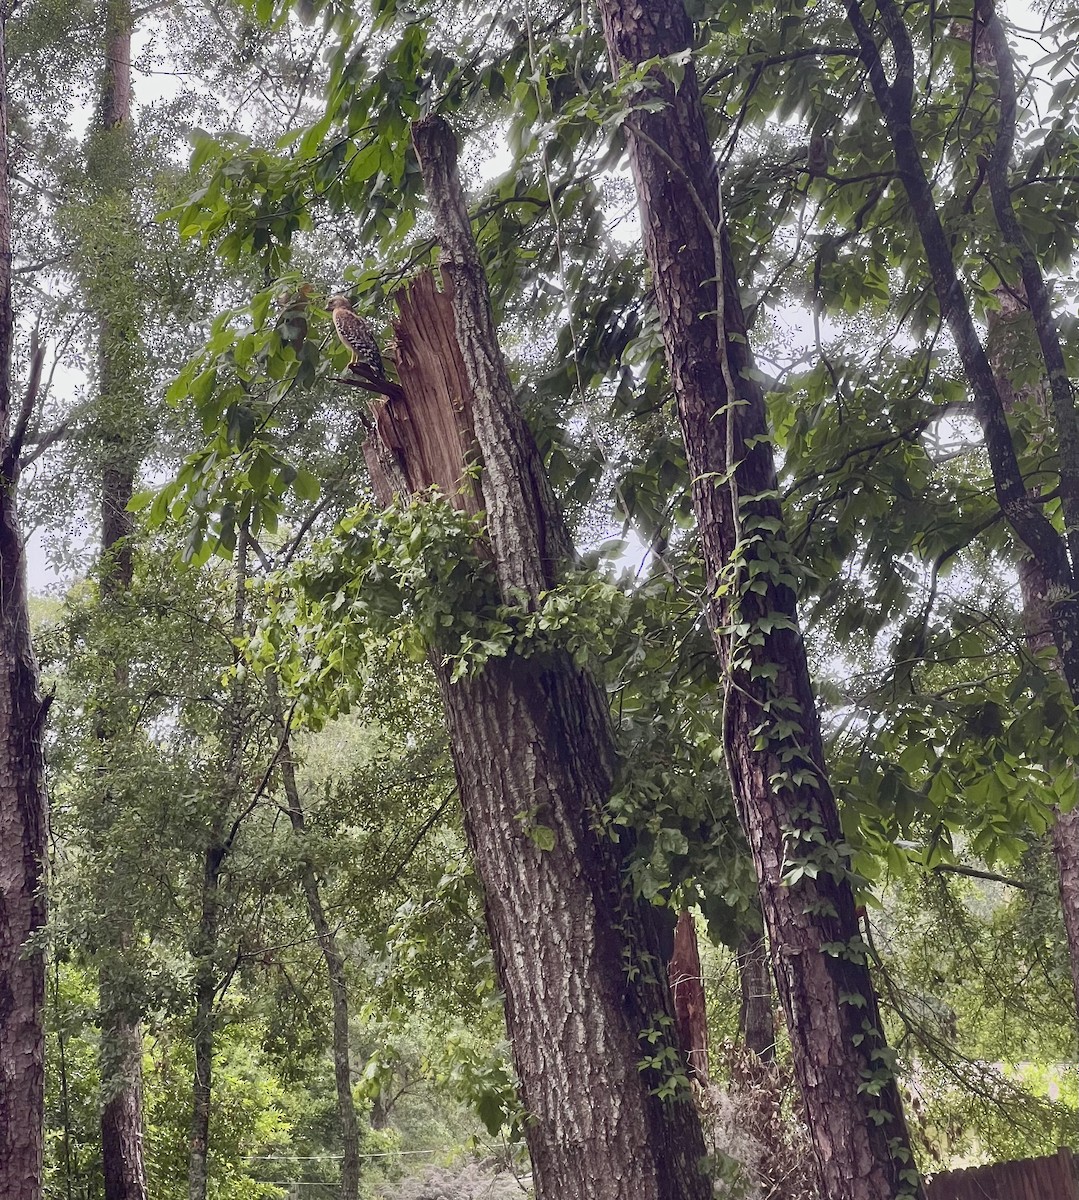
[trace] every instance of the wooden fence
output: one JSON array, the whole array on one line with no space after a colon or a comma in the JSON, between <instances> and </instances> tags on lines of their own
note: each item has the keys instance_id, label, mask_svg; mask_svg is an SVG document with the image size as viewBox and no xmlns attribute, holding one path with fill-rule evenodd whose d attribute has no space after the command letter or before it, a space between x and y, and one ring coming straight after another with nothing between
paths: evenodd
<instances>
[{"instance_id":1,"label":"wooden fence","mask_svg":"<svg viewBox=\"0 0 1079 1200\"><path fill-rule=\"evenodd\" d=\"M928 1200L1079 1200L1079 1190L1077 1186L1075 1161L1070 1150L1062 1149L1054 1156L1012 1161L939 1174L932 1177L927 1186Z\"/></svg>"}]
</instances>

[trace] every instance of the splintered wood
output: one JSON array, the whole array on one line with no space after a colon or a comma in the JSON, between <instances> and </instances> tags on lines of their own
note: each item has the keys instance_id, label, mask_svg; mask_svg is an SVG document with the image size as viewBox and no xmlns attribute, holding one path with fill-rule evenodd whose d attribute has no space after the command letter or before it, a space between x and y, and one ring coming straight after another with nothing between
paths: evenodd
<instances>
[{"instance_id":1,"label":"splintered wood","mask_svg":"<svg viewBox=\"0 0 1079 1200\"><path fill-rule=\"evenodd\" d=\"M667 970L673 1000L679 1045L693 1074L704 1083L708 1080L708 1034L706 1016L706 1001L703 985L696 929L692 915L687 911L682 911L678 918L675 931L673 953Z\"/></svg>"},{"instance_id":2,"label":"splintered wood","mask_svg":"<svg viewBox=\"0 0 1079 1200\"><path fill-rule=\"evenodd\" d=\"M364 443L364 454L378 499L387 505L402 488L413 494L431 488L439 490L457 507L472 514L484 507L477 485L464 478L466 465L474 461L477 454L473 424L471 390L455 333L451 282L443 270L441 291L429 270L396 293L399 316L394 325L397 364L402 396L371 401L377 431Z\"/></svg>"}]
</instances>

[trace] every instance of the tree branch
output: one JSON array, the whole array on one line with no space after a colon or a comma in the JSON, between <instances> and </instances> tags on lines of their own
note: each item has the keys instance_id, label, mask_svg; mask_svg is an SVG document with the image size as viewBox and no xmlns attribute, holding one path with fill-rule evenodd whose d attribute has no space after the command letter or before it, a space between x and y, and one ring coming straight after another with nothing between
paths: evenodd
<instances>
[{"instance_id":1,"label":"tree branch","mask_svg":"<svg viewBox=\"0 0 1079 1200\"><path fill-rule=\"evenodd\" d=\"M379 378L360 364L353 364L350 369L353 375L335 377L334 382L376 393L391 399L400 401L405 398L405 394L400 385L383 378Z\"/></svg>"},{"instance_id":2,"label":"tree branch","mask_svg":"<svg viewBox=\"0 0 1079 1200\"><path fill-rule=\"evenodd\" d=\"M935 873L950 873L981 880L1000 883L1007 886L1030 892L1038 892L1043 890L1036 884L1020 880L993 872L958 864L940 863L930 869Z\"/></svg>"},{"instance_id":3,"label":"tree branch","mask_svg":"<svg viewBox=\"0 0 1079 1200\"><path fill-rule=\"evenodd\" d=\"M1017 99L1014 63L1005 30L992 0L980 0L977 11L988 33L997 67L1000 116L995 147L987 170L994 212L999 227L1007 242L1015 250L1046 371L1060 451L1060 490L1073 573L1079 568L1079 415L1044 276L1014 210L1009 179L1016 129Z\"/></svg>"},{"instance_id":4,"label":"tree branch","mask_svg":"<svg viewBox=\"0 0 1079 1200\"><path fill-rule=\"evenodd\" d=\"M20 466L20 455L32 414L38 398L44 358L44 349L39 343L36 329L31 338L31 360L28 382L12 434L4 450L0 473L7 483L14 483L17 478Z\"/></svg>"},{"instance_id":5,"label":"tree branch","mask_svg":"<svg viewBox=\"0 0 1079 1200\"><path fill-rule=\"evenodd\" d=\"M70 427L70 420L65 420L61 424L31 440L34 450L20 458L20 471L24 470L39 458L55 444L67 437Z\"/></svg>"}]
</instances>

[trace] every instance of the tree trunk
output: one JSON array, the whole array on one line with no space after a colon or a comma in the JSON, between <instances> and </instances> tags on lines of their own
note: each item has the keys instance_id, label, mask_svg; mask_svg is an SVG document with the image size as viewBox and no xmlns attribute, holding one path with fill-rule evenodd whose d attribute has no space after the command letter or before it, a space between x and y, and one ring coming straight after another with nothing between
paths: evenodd
<instances>
[{"instance_id":1,"label":"tree trunk","mask_svg":"<svg viewBox=\"0 0 1079 1200\"><path fill-rule=\"evenodd\" d=\"M211 1115L215 1009L217 986L216 968L220 914L220 874L225 855L218 836L214 836L204 855L201 914L195 952L197 963L194 982L193 1054L194 1060L188 1170L188 1200L206 1200L208 1185L209 1128Z\"/></svg>"},{"instance_id":2,"label":"tree trunk","mask_svg":"<svg viewBox=\"0 0 1079 1200\"><path fill-rule=\"evenodd\" d=\"M220 979L220 937L223 869L241 825L240 815L228 826L228 813L240 794L247 713L246 688L239 677L233 678L222 718L226 756L222 768L223 782L216 811L210 820L204 852L200 918L192 949L195 966L193 988L194 1009L192 1035L194 1060L191 1120L189 1130L188 1187L189 1200L207 1200L216 1005L228 982ZM239 660L239 645L245 630L246 594L249 535L246 523L238 532L235 559L234 603L231 628L235 667Z\"/></svg>"},{"instance_id":3,"label":"tree trunk","mask_svg":"<svg viewBox=\"0 0 1079 1200\"><path fill-rule=\"evenodd\" d=\"M332 1040L334 1072L341 1137L342 1157L340 1181L340 1200L357 1200L359 1192L360 1160L359 1156L360 1134L352 1088L347 979L344 959L325 914L315 868L302 850L301 881L308 910L327 967L332 1003ZM269 680L270 696L280 747L278 758L292 827L302 846L306 828L305 817L298 787L288 728L275 679L270 675Z\"/></svg>"},{"instance_id":4,"label":"tree trunk","mask_svg":"<svg viewBox=\"0 0 1079 1200\"><path fill-rule=\"evenodd\" d=\"M796 608L796 575L785 540L763 397L754 375L727 230L723 227L717 169L707 135L692 63L677 86L657 70L647 99L664 101L658 112L641 111L626 120L626 133L665 343L692 479L693 497L709 580L709 621L728 677L723 735L732 785L756 869L775 977L789 1028L794 1064L821 1173L823 1194L831 1200L888 1200L920 1193L903 1112L858 924L838 811L826 773L819 724ZM686 51L692 46L692 29L681 0L658 0L646 6L627 0L599 0L604 30L614 70Z\"/></svg>"},{"instance_id":5,"label":"tree trunk","mask_svg":"<svg viewBox=\"0 0 1079 1200\"><path fill-rule=\"evenodd\" d=\"M99 422L104 446L101 497L102 544L105 557L116 560L109 574L113 593L121 594L130 587L132 576L131 548L127 541L133 525L127 506L131 498L140 455L140 434L144 419L145 402L139 393L141 348L138 321L140 306L136 269L131 132L131 61L132 18L130 0L103 0L105 52L100 107L100 127L91 132L87 174L103 195L116 200L126 219L114 220L110 235L120 246L108 246L107 280L90 280L90 303L96 310L99 382Z\"/></svg>"},{"instance_id":6,"label":"tree trunk","mask_svg":"<svg viewBox=\"0 0 1079 1200\"><path fill-rule=\"evenodd\" d=\"M744 935L736 953L741 997L739 1023L744 1045L766 1063L774 1062L776 1034L773 1015L773 996L767 950L763 933L752 931Z\"/></svg>"},{"instance_id":7,"label":"tree trunk","mask_svg":"<svg viewBox=\"0 0 1079 1200\"><path fill-rule=\"evenodd\" d=\"M141 1023L137 1016L132 1016L122 993L124 972L111 973L107 964L98 972L101 1001L99 1013L101 1035L100 1064L102 1079L103 1103L101 1115L103 1173L105 1200L145 1200L146 1187L143 1163L142 1072L142 1044Z\"/></svg>"},{"instance_id":8,"label":"tree trunk","mask_svg":"<svg viewBox=\"0 0 1079 1200\"><path fill-rule=\"evenodd\" d=\"M30 385L20 410L13 406L12 369L14 318L11 289L12 227L8 178L8 90L6 66L6 7L0 14L0 1196L14 1200L38 1200L42 1190L44 1051L43 1020L45 985L44 952L40 945L27 946L42 932L46 920L45 873L48 803L41 736L48 703L40 697L38 670L31 643L25 556L17 505L20 445L35 397L41 359L35 346Z\"/></svg>"},{"instance_id":9,"label":"tree trunk","mask_svg":"<svg viewBox=\"0 0 1079 1200\"><path fill-rule=\"evenodd\" d=\"M1031 301L1035 329L1046 367L1046 376L1060 452L1060 495L1067 538L1061 536L1025 485L996 376L976 328L970 306L958 276L951 240L944 229L913 125L913 99L916 57L904 17L892 0L878 0L875 6L886 32L894 65L891 79L859 0L844 0L876 101L892 141L897 172L906 192L919 233L940 312L951 333L969 385L974 412L981 426L999 508L1049 587L1048 617L1062 672L1073 698L1079 703L1079 592L1075 569L1079 559L1079 420L1041 270L1026 244L1012 211L1008 175L1015 132L1015 80L1010 51L992 4L980 4L996 61L1001 99L1001 118L996 147L987 169L994 211L1006 245L1012 250Z\"/></svg>"},{"instance_id":10,"label":"tree trunk","mask_svg":"<svg viewBox=\"0 0 1079 1200\"><path fill-rule=\"evenodd\" d=\"M702 1200L711 1194L699 1120L686 1085L672 1074L679 1062L659 934L648 905L633 900L622 869L628 843L616 844L603 825L616 763L606 699L592 678L558 648L489 660L477 675L451 683L448 668L432 655L444 702L468 840L485 893L486 916L526 1118L525 1126L538 1200ZM396 333L404 401L389 400L389 415L433 409L427 422L411 421L432 443L452 441L474 411L476 439L483 457L482 486L495 571L506 603L534 607L572 557L571 543L535 444L516 404L495 333L490 305L457 174L455 138L443 120L432 116L415 124L413 134L442 249L445 290L439 294L428 279L406 292ZM390 476L427 481L425 447L401 446ZM368 453L376 481L387 462ZM459 455L450 494L465 465Z\"/></svg>"},{"instance_id":11,"label":"tree trunk","mask_svg":"<svg viewBox=\"0 0 1079 1200\"><path fill-rule=\"evenodd\" d=\"M668 977L672 995L679 1043L691 1073L702 1082L707 1082L709 1075L709 1050L706 1005L695 922L690 912L682 911L678 917L675 929L673 950L668 967Z\"/></svg>"},{"instance_id":12,"label":"tree trunk","mask_svg":"<svg viewBox=\"0 0 1079 1200\"><path fill-rule=\"evenodd\" d=\"M1039 338L1024 280L1014 286L995 289L999 310L989 312L986 351L1004 414L1010 414L1020 402L1034 404L1048 421L1051 416L1048 373L1032 384L1016 385L1016 364L1029 362L1029 349L1036 341L1044 345L1045 337ZM1076 1012L1079 1020L1079 806L1067 812L1057 812L1052 832L1052 839ZM1051 585L1043 560L1020 542L1017 569L1027 642L1034 655L1050 655L1051 667L1067 682L1067 677L1055 645ZM973 63L997 73L996 54L988 23L994 19L993 7L980 0L966 35L972 40ZM1014 87L1014 75L1008 84L1008 66L1003 80L1005 92ZM1037 491L1027 490L1031 501L1037 503ZM1010 161L1001 165L1010 170Z\"/></svg>"},{"instance_id":13,"label":"tree trunk","mask_svg":"<svg viewBox=\"0 0 1079 1200\"><path fill-rule=\"evenodd\" d=\"M103 197L116 198L129 220L114 221L101 236L118 241L120 253L108 254L107 280L101 280L99 262L85 279L90 307L96 312L99 381L98 418L103 452L100 496L102 549L100 574L103 609L122 609L133 578L132 522L127 507L133 494L144 403L137 390L139 335L133 223L131 216L131 0L103 0L104 63L98 128L91 131L88 149L88 176ZM142 1075L142 1039L140 1014L131 999L125 962L135 945L131 919L126 913L110 913L99 971L100 1066L102 1086L101 1133L105 1200L146 1200L146 1184L143 1157ZM126 664L118 658L114 675L117 700L125 694L128 678ZM108 838L112 806L121 801L109 794L104 800L104 838ZM97 732L104 743L116 738L116 726L105 719ZM106 772L102 785L110 788Z\"/></svg>"},{"instance_id":14,"label":"tree trunk","mask_svg":"<svg viewBox=\"0 0 1079 1200\"><path fill-rule=\"evenodd\" d=\"M27 943L42 932L45 922L45 863L47 811L41 731L46 708L39 693L37 665L31 647L23 549L12 482L6 471L0 482L0 1196L33 1200L41 1195L42 1172L44 951L39 947L27 951Z\"/></svg>"},{"instance_id":15,"label":"tree trunk","mask_svg":"<svg viewBox=\"0 0 1079 1200\"><path fill-rule=\"evenodd\" d=\"M1058 868L1059 886L1068 949L1074 999L1079 1013L1079 806L1068 811L1057 813L1052 831L1054 852Z\"/></svg>"},{"instance_id":16,"label":"tree trunk","mask_svg":"<svg viewBox=\"0 0 1079 1200\"><path fill-rule=\"evenodd\" d=\"M1020 289L999 289L997 295L1001 306L999 312L990 314L990 328L987 348L1005 411L1010 412L1020 401L1032 402L1047 412L1045 379L1030 387L1018 388L1012 383L1018 343L1033 335L1030 313ZM1052 831L1052 839L1075 1004L1079 1015L1079 811L1078 807L1066 812L1057 812ZM1053 668L1063 677L1064 673L1054 642L1050 603L1050 584L1037 558L1027 552L1021 552L1017 566L1024 623L1028 645L1035 655L1049 655Z\"/></svg>"}]
</instances>

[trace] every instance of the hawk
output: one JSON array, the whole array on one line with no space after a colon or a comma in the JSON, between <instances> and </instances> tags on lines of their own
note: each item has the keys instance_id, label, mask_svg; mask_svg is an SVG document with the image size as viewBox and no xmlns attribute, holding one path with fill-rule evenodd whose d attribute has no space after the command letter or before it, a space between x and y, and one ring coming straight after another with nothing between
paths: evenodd
<instances>
[{"instance_id":1,"label":"hawk","mask_svg":"<svg viewBox=\"0 0 1079 1200\"><path fill-rule=\"evenodd\" d=\"M329 299L329 308L334 326L340 341L352 354L350 369L360 368L378 380L386 380L380 348L369 323L355 312L349 299L342 295L335 295Z\"/></svg>"}]
</instances>

